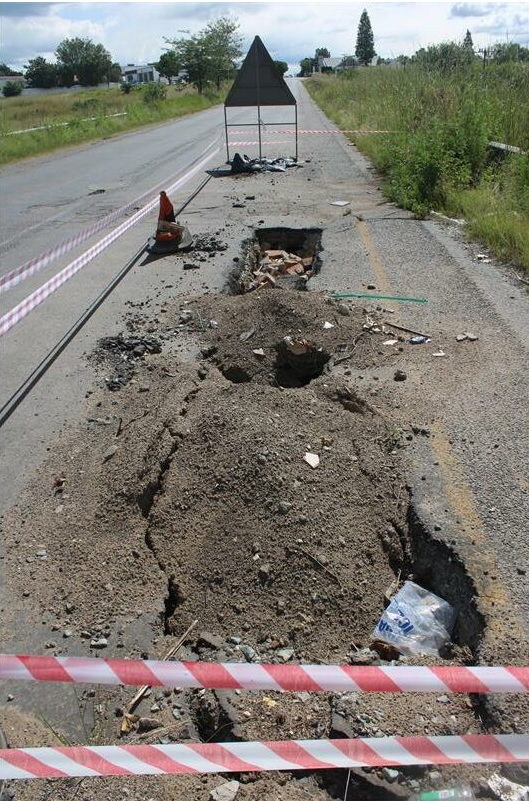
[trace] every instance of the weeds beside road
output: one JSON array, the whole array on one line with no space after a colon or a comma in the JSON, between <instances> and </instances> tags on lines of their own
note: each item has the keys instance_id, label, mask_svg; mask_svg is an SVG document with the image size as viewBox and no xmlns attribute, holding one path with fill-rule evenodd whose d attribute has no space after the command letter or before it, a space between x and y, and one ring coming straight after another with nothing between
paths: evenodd
<instances>
[{"instance_id":1,"label":"weeds beside road","mask_svg":"<svg viewBox=\"0 0 529 801\"><path fill-rule=\"evenodd\" d=\"M206 92L201 95L189 88L182 90L175 87L167 87L167 99L147 103L145 95L148 85L125 94L119 89L79 91L75 93L26 96L1 100L1 123L2 143L0 163L6 163L30 156L37 156L65 146L69 146L135 129L150 124L178 118L188 114L206 109L223 100L224 92ZM6 136L8 132L49 125L46 129ZM114 114L126 114L123 116L109 116Z\"/></svg>"},{"instance_id":2,"label":"weeds beside road","mask_svg":"<svg viewBox=\"0 0 529 801\"><path fill-rule=\"evenodd\" d=\"M381 67L356 69L339 76L314 76L305 84L313 98L333 121L342 129L386 129L396 132L386 135L350 135L358 147L370 157L386 178L386 193L392 199L422 218L433 208L452 216L465 216L470 235L483 241L500 257L511 260L529 271L529 157L512 153L499 162L487 145L491 139L529 150L529 68L525 64L511 63L483 68L476 64L450 71L427 70L415 64L404 68Z\"/></svg>"}]
</instances>

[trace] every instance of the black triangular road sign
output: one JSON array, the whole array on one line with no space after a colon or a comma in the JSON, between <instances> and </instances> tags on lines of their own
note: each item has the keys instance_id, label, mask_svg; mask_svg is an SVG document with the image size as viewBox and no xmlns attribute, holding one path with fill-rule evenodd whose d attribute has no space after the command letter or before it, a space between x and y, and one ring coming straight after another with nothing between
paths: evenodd
<instances>
[{"instance_id":1,"label":"black triangular road sign","mask_svg":"<svg viewBox=\"0 0 529 801\"><path fill-rule=\"evenodd\" d=\"M233 85L229 92L225 102L226 107L289 105L296 105L296 101L283 77L277 69L270 55L259 36L256 36L245 59L238 72Z\"/></svg>"}]
</instances>

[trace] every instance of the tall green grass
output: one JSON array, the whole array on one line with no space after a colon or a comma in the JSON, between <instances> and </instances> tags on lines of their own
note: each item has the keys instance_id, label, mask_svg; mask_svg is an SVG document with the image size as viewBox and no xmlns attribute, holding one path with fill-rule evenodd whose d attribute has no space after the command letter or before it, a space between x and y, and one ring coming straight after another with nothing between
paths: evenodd
<instances>
[{"instance_id":1,"label":"tall green grass","mask_svg":"<svg viewBox=\"0 0 529 801\"><path fill-rule=\"evenodd\" d=\"M395 68L386 66L352 70L341 76L315 76L305 83L308 90L319 105L339 127L347 129L388 129L394 134L350 135L361 150L369 156L385 176L386 193L393 200L423 218L431 208L467 218L469 234L480 239L499 256L529 269L529 156L511 155L500 161L487 143L494 140L529 150L529 65L517 63L486 66L475 64L447 71L427 70L417 65Z\"/></svg>"},{"instance_id":2,"label":"tall green grass","mask_svg":"<svg viewBox=\"0 0 529 801\"><path fill-rule=\"evenodd\" d=\"M199 94L192 89L179 90L175 87L168 87L167 99L157 102L145 102L144 91L140 88L126 95L118 89L81 91L63 94L26 96L4 99L0 103L0 130L2 137L0 148L0 163L6 163L31 156L37 156L62 147L78 144L98 138L107 137L154 123L166 121L209 108L223 99L224 91ZM42 126L50 126L42 130L5 136L7 132ZM112 117L107 115L123 113L127 116ZM57 125L66 122L67 126Z\"/></svg>"}]
</instances>

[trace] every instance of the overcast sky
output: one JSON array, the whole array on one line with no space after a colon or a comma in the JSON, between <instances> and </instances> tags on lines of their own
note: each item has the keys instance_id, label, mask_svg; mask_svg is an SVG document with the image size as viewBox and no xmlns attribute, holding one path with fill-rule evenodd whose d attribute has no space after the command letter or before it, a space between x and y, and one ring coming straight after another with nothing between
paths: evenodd
<instances>
[{"instance_id":1,"label":"overcast sky","mask_svg":"<svg viewBox=\"0 0 529 801\"><path fill-rule=\"evenodd\" d=\"M374 30L376 54L386 57L412 53L420 47L446 40L462 40L468 27L475 45L481 47L499 40L529 44L529 18L527 2L372 2L365 3L335 2L308 3L304 2L77 2L2 2L0 6L2 36L0 60L15 68L20 68L38 54L54 61L54 51L61 40L67 37L87 37L105 46L120 64L156 61L164 47L164 36L175 38L187 35L180 30L194 33L219 16L226 14L239 20L246 50L255 35L259 34L274 58L286 61L295 69L300 59L313 54L316 47L327 47L334 57L353 53L359 16L366 7Z\"/></svg>"}]
</instances>

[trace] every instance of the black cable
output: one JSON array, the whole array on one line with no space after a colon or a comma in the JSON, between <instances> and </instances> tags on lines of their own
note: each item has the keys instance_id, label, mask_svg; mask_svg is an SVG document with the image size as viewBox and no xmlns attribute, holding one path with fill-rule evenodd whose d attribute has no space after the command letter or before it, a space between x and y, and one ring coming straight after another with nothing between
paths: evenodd
<instances>
[{"instance_id":1,"label":"black cable","mask_svg":"<svg viewBox=\"0 0 529 801\"><path fill-rule=\"evenodd\" d=\"M130 270L145 251L147 246L147 241L127 263L78 319L50 352L44 358L26 380L0 409L0 428L7 421L20 404L64 350ZM177 211L177 217L182 212L208 183L212 176L208 176Z\"/></svg>"}]
</instances>

